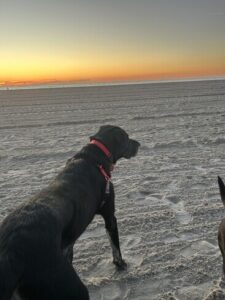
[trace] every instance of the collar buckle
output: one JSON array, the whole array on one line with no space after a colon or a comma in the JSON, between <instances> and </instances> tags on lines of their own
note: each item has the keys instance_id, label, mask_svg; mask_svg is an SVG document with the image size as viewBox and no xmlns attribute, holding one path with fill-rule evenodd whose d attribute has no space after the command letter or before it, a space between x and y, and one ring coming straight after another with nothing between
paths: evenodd
<instances>
[{"instance_id":1,"label":"collar buckle","mask_svg":"<svg viewBox=\"0 0 225 300\"><path fill-rule=\"evenodd\" d=\"M111 176L108 174L107 173L102 165L100 165L98 166L101 173L105 179L107 183L108 182L111 181Z\"/></svg>"}]
</instances>

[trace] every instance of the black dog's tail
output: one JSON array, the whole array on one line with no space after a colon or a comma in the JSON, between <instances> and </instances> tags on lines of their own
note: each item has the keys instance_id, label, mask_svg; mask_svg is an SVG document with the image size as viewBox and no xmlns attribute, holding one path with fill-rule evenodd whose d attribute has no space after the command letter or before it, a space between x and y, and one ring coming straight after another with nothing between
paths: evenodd
<instances>
[{"instance_id":1,"label":"black dog's tail","mask_svg":"<svg viewBox=\"0 0 225 300\"><path fill-rule=\"evenodd\" d=\"M220 177L218 175L218 181L220 193L222 201L225 207L225 187L224 183Z\"/></svg>"},{"instance_id":2,"label":"black dog's tail","mask_svg":"<svg viewBox=\"0 0 225 300\"><path fill-rule=\"evenodd\" d=\"M10 300L18 284L19 278L17 278L16 274L13 272L9 261L8 260L4 258L4 259L0 257L0 299L3 300Z\"/></svg>"}]
</instances>

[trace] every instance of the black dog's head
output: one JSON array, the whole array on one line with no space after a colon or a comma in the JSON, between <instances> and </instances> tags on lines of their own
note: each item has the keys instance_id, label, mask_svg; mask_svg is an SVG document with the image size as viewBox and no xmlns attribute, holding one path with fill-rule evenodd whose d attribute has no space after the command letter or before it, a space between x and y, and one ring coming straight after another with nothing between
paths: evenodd
<instances>
[{"instance_id":1,"label":"black dog's head","mask_svg":"<svg viewBox=\"0 0 225 300\"><path fill-rule=\"evenodd\" d=\"M123 157L128 159L136 155L137 154L140 143L134 140L129 138L128 134L121 128L116 126L108 125L104 125L106 126L101 126L99 130L95 135L90 137L91 141L92 140L94 139L99 141L106 146L111 153L112 155L112 162L115 163L119 159Z\"/></svg>"}]
</instances>

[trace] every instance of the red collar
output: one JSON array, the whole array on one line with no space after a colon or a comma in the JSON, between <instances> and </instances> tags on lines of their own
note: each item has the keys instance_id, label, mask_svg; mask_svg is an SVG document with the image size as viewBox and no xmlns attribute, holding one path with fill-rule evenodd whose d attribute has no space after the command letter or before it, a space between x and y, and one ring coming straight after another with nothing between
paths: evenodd
<instances>
[{"instance_id":1,"label":"red collar","mask_svg":"<svg viewBox=\"0 0 225 300\"><path fill-rule=\"evenodd\" d=\"M113 157L112 156L111 152L110 152L106 146L99 141L94 139L90 141L90 144L94 144L95 145L102 150L103 153L109 158Z\"/></svg>"},{"instance_id":2,"label":"red collar","mask_svg":"<svg viewBox=\"0 0 225 300\"><path fill-rule=\"evenodd\" d=\"M92 139L90 142L90 144L94 144L95 145L110 159L112 156L111 152L110 152L106 146L99 141L95 139ZM102 165L99 165L99 168L101 173L104 177L107 180L105 181L109 181L111 179L111 175L106 172ZM110 166L110 171L113 171L114 167L114 166L112 163Z\"/></svg>"}]
</instances>

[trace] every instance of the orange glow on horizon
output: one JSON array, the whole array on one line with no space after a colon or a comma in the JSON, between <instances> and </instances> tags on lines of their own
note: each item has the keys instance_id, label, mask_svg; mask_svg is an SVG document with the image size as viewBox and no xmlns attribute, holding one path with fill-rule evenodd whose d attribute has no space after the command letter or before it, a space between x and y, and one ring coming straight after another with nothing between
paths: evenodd
<instances>
[{"instance_id":1,"label":"orange glow on horizon","mask_svg":"<svg viewBox=\"0 0 225 300\"><path fill-rule=\"evenodd\" d=\"M176 80L196 78L224 77L225 77L225 68L217 68L219 69L207 70L203 71L201 70L191 71L189 70L181 72L171 72L173 71L150 73L131 73L129 74L125 72L116 74L108 72L105 75L101 74L96 75L92 74L88 74L91 76L83 76L83 77L71 75L50 77L41 75L39 76L26 76L15 78L4 78L0 75L0 87L15 86L23 86L34 85L49 84L72 83L83 83L114 82L132 81L165 80Z\"/></svg>"},{"instance_id":2,"label":"orange glow on horizon","mask_svg":"<svg viewBox=\"0 0 225 300\"><path fill-rule=\"evenodd\" d=\"M175 55L165 55L161 54L153 54L148 56L134 57L130 54L123 59L122 57L111 57L111 61L108 56L94 56L89 59L85 56L77 60L72 57L37 56L25 55L12 59L11 55L7 57L1 64L0 75L0 86L26 85L60 83L87 83L119 81L163 80L205 77L225 76L225 57L221 57L211 60L206 58L180 57Z\"/></svg>"}]
</instances>

